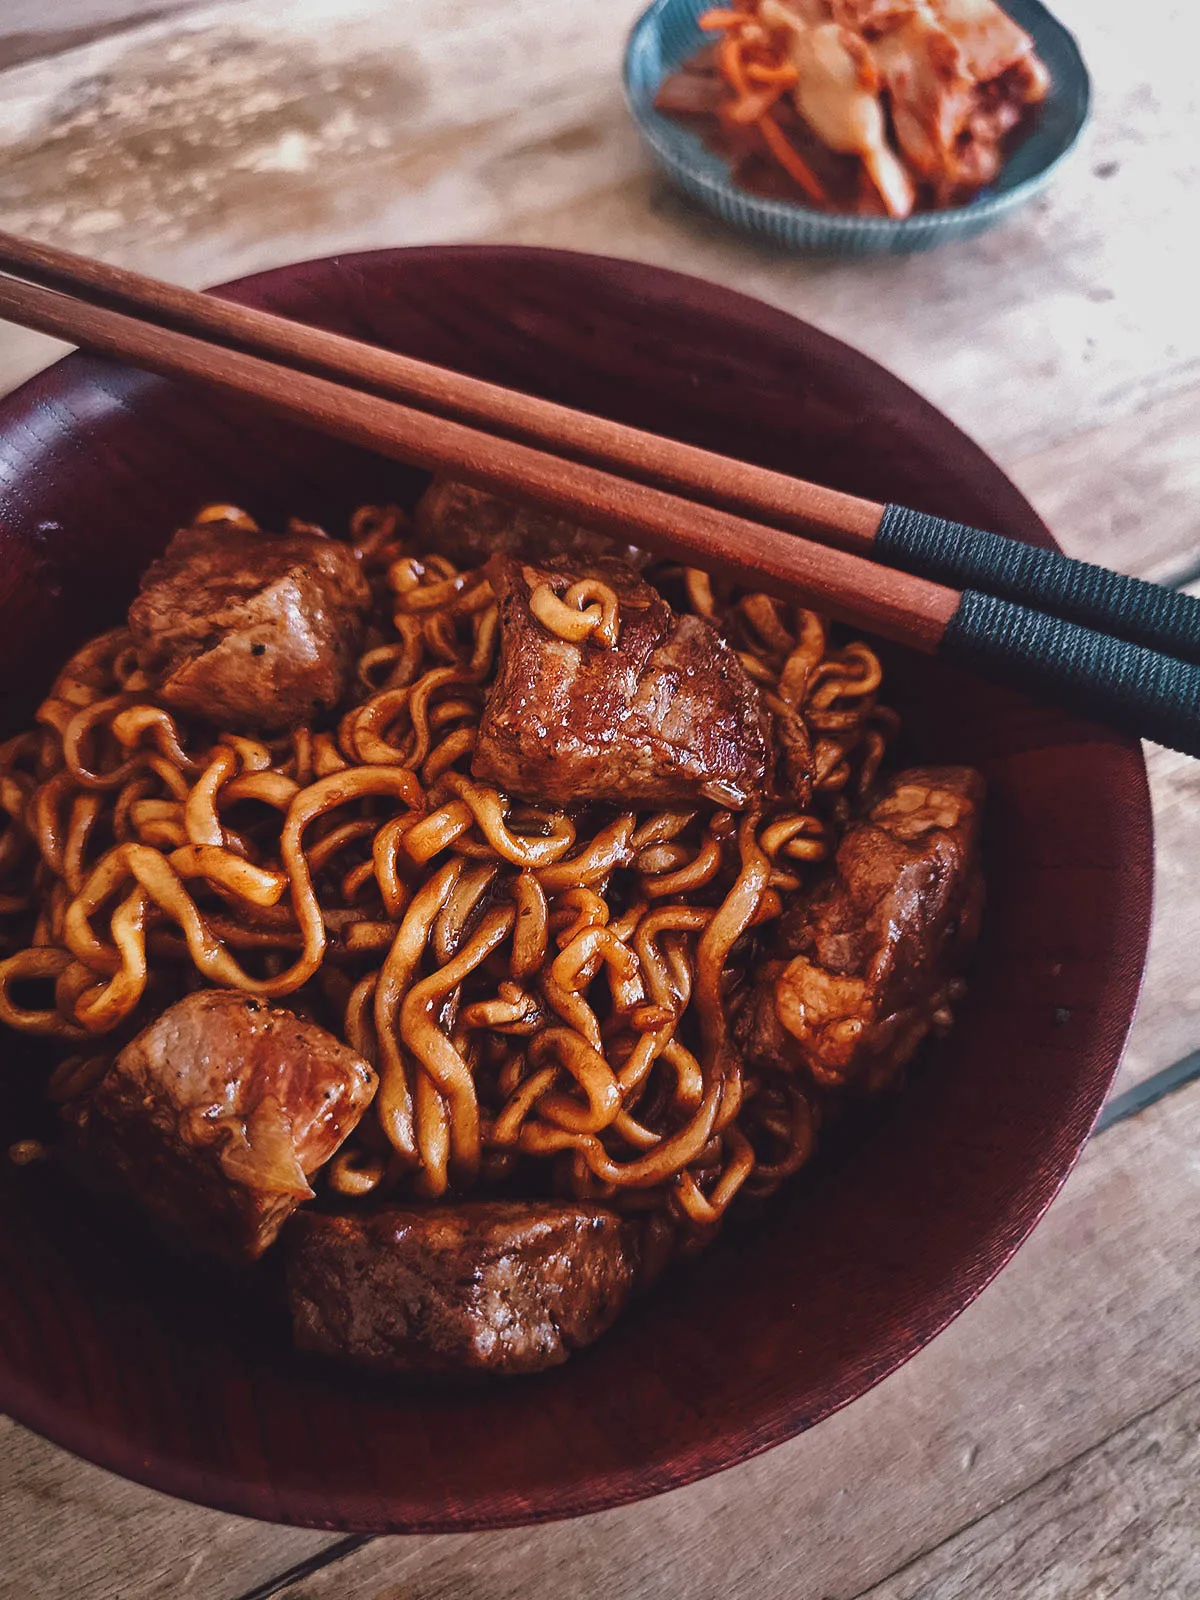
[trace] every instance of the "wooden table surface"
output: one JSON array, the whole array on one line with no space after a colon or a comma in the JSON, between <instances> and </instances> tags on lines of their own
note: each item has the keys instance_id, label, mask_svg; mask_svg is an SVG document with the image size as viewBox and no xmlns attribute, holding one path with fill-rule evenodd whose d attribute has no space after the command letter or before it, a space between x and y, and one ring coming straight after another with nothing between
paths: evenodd
<instances>
[{"instance_id":1,"label":"wooden table surface","mask_svg":"<svg viewBox=\"0 0 1200 1600\"><path fill-rule=\"evenodd\" d=\"M5 0L0 7L0 224L195 285L337 249L475 239L544 244L650 260L723 282L793 311L892 367L969 430L1031 497L1069 552L1182 585L1200 578L1200 338L1194 248L1200 124L1193 51L1199 24L1184 0L1057 0L1094 73L1097 110L1083 146L1046 196L988 237L923 256L856 264L805 261L738 239L686 207L649 172L623 109L617 67L637 0L225 0ZM262 1600L568 1600L716 1600L1058 1600L1200 1596L1200 896L1191 875L1200 816L1200 766L1150 747L1158 842L1157 917L1142 1006L1113 1101L1061 1198L1009 1268L959 1321L893 1378L811 1433L722 1476L635 1507L527 1532L365 1540L267 1526L188 1506L114 1478L0 1418L0 1595L6 1600ZM58 354L53 343L0 325L0 391Z\"/></svg>"}]
</instances>

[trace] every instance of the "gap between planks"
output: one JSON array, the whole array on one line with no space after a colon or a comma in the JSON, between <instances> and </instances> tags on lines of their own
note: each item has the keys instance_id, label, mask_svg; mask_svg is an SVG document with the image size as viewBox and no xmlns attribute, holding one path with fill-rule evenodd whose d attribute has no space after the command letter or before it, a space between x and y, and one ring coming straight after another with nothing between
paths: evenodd
<instances>
[{"instance_id":1,"label":"gap between planks","mask_svg":"<svg viewBox=\"0 0 1200 1600\"><path fill-rule=\"evenodd\" d=\"M564 245L687 268L775 303L858 345L911 381L1007 462L1195 383L1200 370L1190 256L1176 247L1187 208L1197 110L1187 52L1156 52L1151 40L1187 31L1192 13L1183 0L1145 0L1135 29L1127 7L1060 0L1057 8L1078 32L1097 78L1097 113L1086 143L1043 198L992 234L924 256L853 263L803 260L728 232L672 199L652 177L622 102L617 72L624 31L642 0L547 5L544 0L445 0L439 8L393 7L379 0L235 0L7 74L0 92L0 219L7 225L195 283L321 253L393 243L477 239ZM236 72L224 70L220 51L237 41ZM332 104L356 106L353 128ZM147 143L167 154L148 164Z\"/></svg>"},{"instance_id":2,"label":"gap between planks","mask_svg":"<svg viewBox=\"0 0 1200 1600\"><path fill-rule=\"evenodd\" d=\"M492 1600L565 1600L574 1593L624 1600L713 1600L721 1594L776 1600L845 1600L950 1537L982 1512L1016 1495L1196 1379L1200 1316L1194 1290L1200 1268L1199 1084L1094 1140L1059 1199L1006 1271L954 1326L885 1383L815 1430L730 1473L639 1506L546 1528L460 1537L376 1540L353 1550L315 1534L251 1523L182 1505L110 1476L15 1428L4 1456L17 1469L0 1488L4 1550L0 1595L17 1600L172 1600L187 1594L214 1600L287 1593L290 1600ZM695 1574L673 1587L684 1549L695 1554ZM54 1528L56 1561L45 1560L47 1529ZM635 1567L633 1590L620 1573ZM344 1557L330 1566L325 1549Z\"/></svg>"},{"instance_id":3,"label":"gap between planks","mask_svg":"<svg viewBox=\"0 0 1200 1600\"><path fill-rule=\"evenodd\" d=\"M919 1552L882 1584L860 1592L856 1600L900 1600L901 1590L891 1586L912 1569L923 1568L936 1553L951 1546L992 1517L1043 1486L1067 1475L1077 1463L1097 1455L1114 1439L1129 1432L1138 1422L1164 1408L1152 1405L1127 1420L1109 1436L1084 1448L1072 1460L1048 1470L1042 1477L971 1519L929 1550ZM1200 1078L1200 1050L1109 1102L1098 1120L1093 1141L1115 1125L1141 1113ZM342 1540L236 1597L236 1600L269 1600L293 1590L295 1585L350 1557L377 1540L376 1536L358 1535ZM905 1598L917 1592L902 1587ZM981 1592L975 1600L985 1600ZM998 1596L1009 1591L996 1590Z\"/></svg>"},{"instance_id":4,"label":"gap between planks","mask_svg":"<svg viewBox=\"0 0 1200 1600\"><path fill-rule=\"evenodd\" d=\"M1011 1503L1195 1383L1200 1310L1188 1293L1200 1264L1200 1181L1187 1156L1200 1134L1200 1086L1196 1086L1094 1142L1057 1204L996 1284L950 1330L893 1377L814 1431L731 1472L639 1506L537 1529L460 1536L374 1539L336 1560L317 1552L305 1571L243 1593L239 1600L456 1600L466 1592L481 1600L563 1600L599 1594L610 1600L709 1600L732 1593L762 1600L848 1600L940 1547L996 1507Z\"/></svg>"},{"instance_id":5,"label":"gap between planks","mask_svg":"<svg viewBox=\"0 0 1200 1600\"><path fill-rule=\"evenodd\" d=\"M747 247L723 240L719 251L710 252L716 268L709 274L754 290L756 275L763 277L763 297L815 316L818 321L838 331L885 287L907 294L914 290L913 277L920 272L933 280L937 293L931 298L941 318L947 317L946 297L952 273L967 280L956 284L947 324L931 347L923 348L920 362L914 366L912 352L928 322L917 307L915 327L908 325L907 319L896 319L897 327L892 331L881 327L878 317L863 330L861 337L848 334L854 342L892 339L902 341L901 357L891 361L928 389L935 386L950 397L941 401L954 413L971 422L965 411L968 381L993 404L992 384L980 380L979 370L950 372L941 365L952 340L960 340L964 305L988 303L988 341L1010 336L1020 306L1015 302L990 300L982 278L990 273L990 282L1003 294L1014 295L1023 275L1036 268L1039 249L1045 253L1045 268L1051 279L1050 314L1068 329L1085 316L1096 318L1095 332L1102 326L1102 310L1089 312L1072 297L1073 279L1081 277L1086 286L1101 285L1101 278L1115 266L1118 270L1118 308L1123 309L1132 286L1121 280L1122 263L1113 256L1090 268L1082 266L1077 250L1059 248L1072 239L1070 213L1085 201L1102 206L1117 194L1113 183L1102 186L1088 183L1079 163L1070 190L1060 190L1060 199L1050 196L1048 208L1029 216L1028 225L1016 224L989 241L948 253L936 263L888 264L872 275L846 273L841 286L834 284L832 272L794 268ZM1046 508L1042 495L1069 484L1068 503L1052 514L1052 524L1066 534L1075 554L1100 555L1092 539L1116 532L1120 552L1133 548L1124 544L1126 533L1139 535L1138 559L1146 553L1139 526L1117 527L1115 519L1103 528L1097 528L1095 508L1100 504L1101 475L1096 472L1096 464L1106 463L1106 453L1121 430L1120 416L1140 417L1156 408L1141 404L1148 394L1148 378L1118 373L1117 378L1128 385L1114 401L1112 388L1099 414L1109 418L1118 415L1114 435L1104 428L1085 436L1073 452L1071 440L1060 441L1064 453L1056 458L1057 446L1034 457L1045 474L1042 487L1033 486L1034 500ZM620 198L617 219L620 228L610 234L608 228L609 215L601 206L582 236L575 232L567 241L585 249L590 241L598 248L608 248L611 238L618 253L657 254L670 250L670 262L677 262L681 243L685 248L703 235L703 226L664 211L662 195L651 192L640 177ZM1106 166L1118 157L1126 164L1117 187L1129 185L1131 193L1141 183L1144 195L1152 193L1138 168L1158 158L1156 150L1147 143L1135 118L1121 121L1106 110L1100 129ZM1017 385L1031 384L1033 392L1022 392L1019 398L1030 410L1033 424L1041 420L1045 407L1037 397L1053 390L1057 415L1073 415L1074 389L1063 403L1054 377L1036 364L1012 375L1000 398L1015 403ZM1046 350L1037 355L1067 361L1067 389L1085 373L1072 365L1079 352L1047 326ZM534 242L554 242L555 222L548 212L520 217L520 233ZM651 249L645 241L650 229L635 212L646 200L667 223ZM1131 439L1128 454L1134 470L1132 506L1136 509L1138 491L1137 473L1144 465L1149 447L1144 440ZM1146 242L1142 235L1143 217L1137 213L1123 230L1124 238L1139 238L1138 254L1146 253ZM479 213L455 216L453 228L466 230L455 235L470 237L479 224ZM1162 410L1167 424L1159 436L1171 455L1172 428L1176 423L1169 399ZM1113 61L1093 56L1093 65L1106 69L1097 76L1109 85L1117 81L1112 73ZM1113 231L1102 210L1087 223L1097 236ZM277 248L277 235L268 243L261 236L250 246L240 246L243 260L248 247L260 253ZM1149 542L1158 550L1166 550L1162 524L1157 520ZM507 170L515 177L510 187L512 198L519 198L519 163L510 159ZM615 151L623 138L616 122L602 136ZM1187 499L1178 499L1180 534L1188 537L1182 519L1187 514ZM224 276L238 267L223 268L214 260L208 276ZM698 270L704 271L708 254L706 245L696 250ZM498 226L497 237L513 236L513 223L487 224ZM429 227L434 210L420 215L417 226ZM1096 162L1101 151L1094 146L1086 158L1089 167ZM292 248L292 253L310 254L309 246L301 243ZM1011 453L995 441L988 441L1003 457ZM1080 548L1067 528L1076 528L1084 548ZM1014 475L1026 487L1020 461ZM212 240L203 240L196 247L212 251ZM386 242L377 234L361 243ZM1111 558L1125 565L1128 558L1119 554ZM1085 405L1079 415L1098 414ZM1141 503L1157 505L1161 502L1149 497ZM267 219L273 228L279 216ZM888 352L876 350L888 361ZM350 243L343 234L338 242ZM1094 478L1089 482L1089 464ZM1020 437L1030 439L1028 430ZM1083 504L1090 495L1090 507ZM1173 549L1166 552L1174 560Z\"/></svg>"},{"instance_id":6,"label":"gap between planks","mask_svg":"<svg viewBox=\"0 0 1200 1600\"><path fill-rule=\"evenodd\" d=\"M943 1543L919 1556L855 1600L1011 1600L1015 1596L1082 1596L1180 1597L1200 1594L1200 1543L1195 1539L1200 1513L1200 1382L1191 1384L1162 1405L1148 1409L1110 1437L970 1523Z\"/></svg>"}]
</instances>

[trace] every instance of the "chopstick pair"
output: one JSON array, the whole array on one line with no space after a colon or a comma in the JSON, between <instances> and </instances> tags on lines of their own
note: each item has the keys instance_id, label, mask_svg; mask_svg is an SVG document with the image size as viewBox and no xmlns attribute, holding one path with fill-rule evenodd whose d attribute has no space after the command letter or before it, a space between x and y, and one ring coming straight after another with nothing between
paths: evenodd
<instances>
[{"instance_id":1,"label":"chopstick pair","mask_svg":"<svg viewBox=\"0 0 1200 1600\"><path fill-rule=\"evenodd\" d=\"M837 618L1024 689L1046 693L1086 715L1200 756L1200 602L1157 586L905 508L878 504L583 413L302 324L0 232L0 316L158 373L196 379L225 392L254 399L280 416L419 467L444 470L515 499L524 499L683 561L818 608Z\"/></svg>"}]
</instances>

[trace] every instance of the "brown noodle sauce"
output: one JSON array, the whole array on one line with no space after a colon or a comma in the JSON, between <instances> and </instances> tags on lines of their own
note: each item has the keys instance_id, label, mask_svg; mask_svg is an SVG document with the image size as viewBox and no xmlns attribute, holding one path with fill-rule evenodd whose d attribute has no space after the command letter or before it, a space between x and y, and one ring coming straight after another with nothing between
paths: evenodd
<instances>
[{"instance_id":1,"label":"brown noodle sauce","mask_svg":"<svg viewBox=\"0 0 1200 1600\"><path fill-rule=\"evenodd\" d=\"M660 566L649 571L677 607L711 619L738 652L781 736L800 722L813 743L813 796L803 807L780 798L738 814L706 801L668 809L530 805L470 777L470 762L497 651L498 607L484 573L411 550L411 525L397 507L362 507L350 530L377 599L351 702L336 724L264 740L187 725L157 702L124 628L87 642L64 667L30 727L0 746L0 1022L53 1042L62 1055L46 1090L60 1104L82 1096L124 1044L174 1000L207 983L278 1001L331 1030L379 1071L379 1087L369 1112L320 1177L331 1198L551 1193L672 1214L703 1234L741 1193L767 1195L810 1156L818 1109L813 1092L793 1075L746 1067L728 1034L729 1007L752 974L759 942L836 847L854 801L870 786L897 718L877 701L880 665L866 643L834 644L821 617L758 594L720 594L704 573ZM620 624L615 595L591 580L564 596L533 596L544 626L603 648Z\"/></svg>"}]
</instances>

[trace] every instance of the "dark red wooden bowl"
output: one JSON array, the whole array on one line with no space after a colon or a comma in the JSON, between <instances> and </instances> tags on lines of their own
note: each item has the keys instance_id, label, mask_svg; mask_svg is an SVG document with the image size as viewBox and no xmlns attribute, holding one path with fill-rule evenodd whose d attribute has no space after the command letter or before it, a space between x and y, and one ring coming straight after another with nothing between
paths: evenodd
<instances>
[{"instance_id":1,"label":"dark red wooden bowl","mask_svg":"<svg viewBox=\"0 0 1200 1600\"><path fill-rule=\"evenodd\" d=\"M922 1347L978 1294L1036 1224L1077 1157L1114 1073L1139 990L1151 900L1152 833L1143 763L1133 742L894 650L887 689L904 714L908 754L981 765L989 778L987 931L954 1036L927 1053L905 1093L846 1131L767 1213L669 1277L598 1344L548 1376L481 1386L409 1387L295 1356L271 1292L239 1297L183 1271L103 1222L43 1169L3 1170L0 1218L0 1403L13 1417L81 1455L167 1492L260 1518L364 1530L445 1530L514 1524L597 1510L686 1483L777 1444L855 1398ZM893 499L1044 545L1050 537L1030 507L986 456L923 400L868 360L776 310L671 272L554 251L470 247L386 252L299 265L239 283L235 297L530 391L879 499ZM239 501L268 523L294 513L339 525L356 502L413 491L414 475L185 386L74 355L0 405L0 675L9 725L30 709L69 645L120 616L140 572L176 525L207 499ZM3 1141L19 1133L21 1047L6 1038Z\"/></svg>"}]
</instances>

